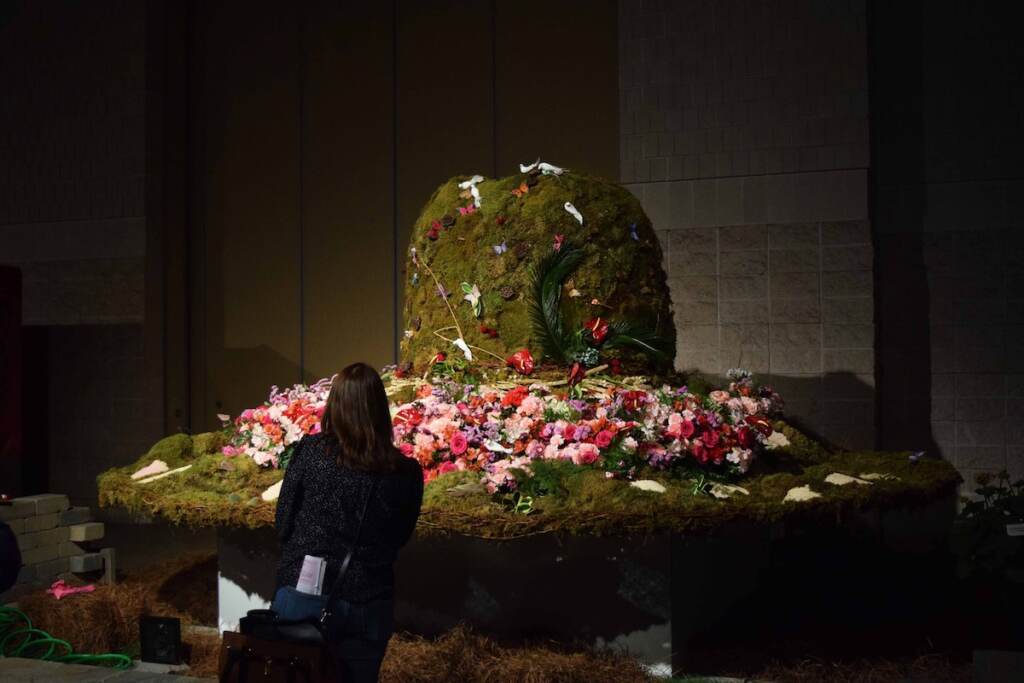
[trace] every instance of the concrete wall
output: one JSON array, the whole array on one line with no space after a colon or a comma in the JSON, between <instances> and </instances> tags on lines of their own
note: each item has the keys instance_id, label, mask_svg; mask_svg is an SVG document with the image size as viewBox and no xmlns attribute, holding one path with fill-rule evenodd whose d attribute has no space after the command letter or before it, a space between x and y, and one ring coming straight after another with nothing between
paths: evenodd
<instances>
[{"instance_id":1,"label":"concrete wall","mask_svg":"<svg viewBox=\"0 0 1024 683\"><path fill-rule=\"evenodd\" d=\"M874 442L874 303L872 239L869 226L867 64L864 2L838 3L660 2L621 0L619 10L621 180L640 198L661 237L675 307L678 336L677 365L717 376L733 366L745 366L776 386L787 400L789 413L811 431L844 445L870 447Z\"/></svg>"},{"instance_id":2,"label":"concrete wall","mask_svg":"<svg viewBox=\"0 0 1024 683\"><path fill-rule=\"evenodd\" d=\"M144 177L145 3L128 0L105 0L91 3L41 2L4 3L0 16L0 154L0 263L21 269L25 359L23 367L26 475L36 492L55 489L68 492L73 499L87 501L95 497L94 476L105 467L136 457L148 438L138 413L147 391L138 361L142 353L145 234ZM19 485L6 482L5 489L16 493Z\"/></svg>"},{"instance_id":3,"label":"concrete wall","mask_svg":"<svg viewBox=\"0 0 1024 683\"><path fill-rule=\"evenodd\" d=\"M1024 148L1024 130L1020 116L1024 103L1024 52L1015 34L1011 5L996 3L917 2L875 3L871 27L874 226L877 234L878 272L880 434L882 446L927 448L954 462L971 482L976 472L1008 468L1015 478L1024 477L1024 430L1021 426L1024 385L1024 183L1019 150Z\"/></svg>"}]
</instances>

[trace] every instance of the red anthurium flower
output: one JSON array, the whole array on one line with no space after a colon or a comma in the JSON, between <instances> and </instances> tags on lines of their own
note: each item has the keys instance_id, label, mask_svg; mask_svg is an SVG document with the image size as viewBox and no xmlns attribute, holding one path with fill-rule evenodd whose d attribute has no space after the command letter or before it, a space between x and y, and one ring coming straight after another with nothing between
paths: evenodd
<instances>
[{"instance_id":1,"label":"red anthurium flower","mask_svg":"<svg viewBox=\"0 0 1024 683\"><path fill-rule=\"evenodd\" d=\"M580 382L585 376L585 371L581 363L577 362L572 366L568 375L568 382L570 386L574 386Z\"/></svg>"},{"instance_id":2,"label":"red anthurium flower","mask_svg":"<svg viewBox=\"0 0 1024 683\"><path fill-rule=\"evenodd\" d=\"M421 412L412 408L405 408L397 412L393 420L393 424L400 424L404 423L410 426L416 426L422 421L423 417Z\"/></svg>"},{"instance_id":3,"label":"red anthurium flower","mask_svg":"<svg viewBox=\"0 0 1024 683\"><path fill-rule=\"evenodd\" d=\"M558 253L562 247L566 237L562 234L555 234L553 241L553 250Z\"/></svg>"},{"instance_id":4,"label":"red anthurium flower","mask_svg":"<svg viewBox=\"0 0 1024 683\"><path fill-rule=\"evenodd\" d=\"M584 329L589 331L593 340L597 344L601 344L607 336L609 331L609 324L601 316L587 321L584 325Z\"/></svg>"},{"instance_id":5,"label":"red anthurium flower","mask_svg":"<svg viewBox=\"0 0 1024 683\"><path fill-rule=\"evenodd\" d=\"M641 405L643 400L646 396L646 393L642 391L628 391L623 394L623 406L626 410L633 411L638 410Z\"/></svg>"},{"instance_id":6,"label":"red anthurium flower","mask_svg":"<svg viewBox=\"0 0 1024 683\"><path fill-rule=\"evenodd\" d=\"M485 325L479 325L479 331L483 334L492 338L498 338L498 331L495 329Z\"/></svg>"},{"instance_id":7,"label":"red anthurium flower","mask_svg":"<svg viewBox=\"0 0 1024 683\"><path fill-rule=\"evenodd\" d=\"M773 429L769 421L763 417L759 416L749 416L744 419L748 424L759 432L764 436L768 436L772 433Z\"/></svg>"},{"instance_id":8,"label":"red anthurium flower","mask_svg":"<svg viewBox=\"0 0 1024 683\"><path fill-rule=\"evenodd\" d=\"M501 400L501 404L504 406L513 406L518 407L529 393L527 388L523 386L519 386L505 393Z\"/></svg>"},{"instance_id":9,"label":"red anthurium flower","mask_svg":"<svg viewBox=\"0 0 1024 683\"><path fill-rule=\"evenodd\" d=\"M534 360L528 349L524 348L514 353L507 358L507 363L515 369L519 373L525 375L531 374L534 368Z\"/></svg>"},{"instance_id":10,"label":"red anthurium flower","mask_svg":"<svg viewBox=\"0 0 1024 683\"><path fill-rule=\"evenodd\" d=\"M439 352L432 358L431 364L434 364L446 361L446 354L443 352Z\"/></svg>"}]
</instances>

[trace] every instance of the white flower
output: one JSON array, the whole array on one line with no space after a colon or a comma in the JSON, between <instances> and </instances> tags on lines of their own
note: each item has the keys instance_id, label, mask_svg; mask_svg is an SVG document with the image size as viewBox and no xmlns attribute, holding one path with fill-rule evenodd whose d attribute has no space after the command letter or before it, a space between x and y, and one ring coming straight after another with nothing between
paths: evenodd
<instances>
[{"instance_id":1,"label":"white flower","mask_svg":"<svg viewBox=\"0 0 1024 683\"><path fill-rule=\"evenodd\" d=\"M790 445L790 442L783 432L773 431L771 435L769 435L765 441L765 447L769 450L785 447Z\"/></svg>"}]
</instances>

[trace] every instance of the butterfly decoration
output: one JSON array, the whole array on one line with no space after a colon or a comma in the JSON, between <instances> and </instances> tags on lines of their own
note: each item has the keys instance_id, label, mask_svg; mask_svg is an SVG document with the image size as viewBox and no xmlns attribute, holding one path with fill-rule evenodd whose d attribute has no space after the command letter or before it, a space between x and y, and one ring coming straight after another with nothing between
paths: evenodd
<instances>
[{"instance_id":1,"label":"butterfly decoration","mask_svg":"<svg viewBox=\"0 0 1024 683\"><path fill-rule=\"evenodd\" d=\"M920 460L926 455L926 451L920 451L912 453L909 457L910 463L916 463Z\"/></svg>"},{"instance_id":2,"label":"butterfly decoration","mask_svg":"<svg viewBox=\"0 0 1024 683\"><path fill-rule=\"evenodd\" d=\"M412 276L411 281L412 286L418 286L419 282L419 274L418 272L414 272Z\"/></svg>"},{"instance_id":3,"label":"butterfly decoration","mask_svg":"<svg viewBox=\"0 0 1024 683\"><path fill-rule=\"evenodd\" d=\"M530 173L537 169L541 162L539 156L536 161L531 164L520 164L520 172L525 174Z\"/></svg>"},{"instance_id":4,"label":"butterfly decoration","mask_svg":"<svg viewBox=\"0 0 1024 683\"><path fill-rule=\"evenodd\" d=\"M508 249L506 242L504 240L501 244L497 245L493 245L494 254L499 255L504 254Z\"/></svg>"},{"instance_id":5,"label":"butterfly decoration","mask_svg":"<svg viewBox=\"0 0 1024 683\"><path fill-rule=\"evenodd\" d=\"M467 215L471 215L476 212L477 208L475 204L471 204L464 207L458 207L459 214L464 216Z\"/></svg>"},{"instance_id":6,"label":"butterfly decoration","mask_svg":"<svg viewBox=\"0 0 1024 683\"><path fill-rule=\"evenodd\" d=\"M469 198L472 197L474 203L474 207L479 208L482 202L480 193L477 184L484 181L483 175L475 175L467 181L459 182L459 188L465 191L459 197Z\"/></svg>"},{"instance_id":7,"label":"butterfly decoration","mask_svg":"<svg viewBox=\"0 0 1024 683\"><path fill-rule=\"evenodd\" d=\"M520 184L518 188L513 189L512 192L518 199L522 197L529 192L529 185L525 181Z\"/></svg>"},{"instance_id":8,"label":"butterfly decoration","mask_svg":"<svg viewBox=\"0 0 1024 683\"><path fill-rule=\"evenodd\" d=\"M553 239L553 251L558 252L560 251L562 247L565 240L564 234L556 234Z\"/></svg>"},{"instance_id":9,"label":"butterfly decoration","mask_svg":"<svg viewBox=\"0 0 1024 683\"><path fill-rule=\"evenodd\" d=\"M473 308L475 317L480 318L483 311L483 304L481 300L482 294L476 284L471 285L466 282L461 282L461 288L464 293L464 300L470 303Z\"/></svg>"},{"instance_id":10,"label":"butterfly decoration","mask_svg":"<svg viewBox=\"0 0 1024 683\"><path fill-rule=\"evenodd\" d=\"M410 256L414 266L419 267L418 253L415 247L410 247Z\"/></svg>"},{"instance_id":11,"label":"butterfly decoration","mask_svg":"<svg viewBox=\"0 0 1024 683\"><path fill-rule=\"evenodd\" d=\"M577 220L580 225L583 225L583 218L581 214L574 205L570 202L565 202L564 209L569 213Z\"/></svg>"},{"instance_id":12,"label":"butterfly decoration","mask_svg":"<svg viewBox=\"0 0 1024 683\"><path fill-rule=\"evenodd\" d=\"M639 241L639 237L636 223L632 223L630 226L630 234L631 238L635 241Z\"/></svg>"}]
</instances>

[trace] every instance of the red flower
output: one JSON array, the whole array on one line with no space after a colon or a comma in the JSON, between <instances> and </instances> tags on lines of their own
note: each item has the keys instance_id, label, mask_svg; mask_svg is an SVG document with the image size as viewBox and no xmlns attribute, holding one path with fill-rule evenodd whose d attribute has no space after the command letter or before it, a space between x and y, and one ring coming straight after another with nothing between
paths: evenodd
<instances>
[{"instance_id":1,"label":"red flower","mask_svg":"<svg viewBox=\"0 0 1024 683\"><path fill-rule=\"evenodd\" d=\"M605 430L599 431L595 437L594 442L599 448L607 448L611 443L614 437L613 431Z\"/></svg>"},{"instance_id":2,"label":"red flower","mask_svg":"<svg viewBox=\"0 0 1024 683\"><path fill-rule=\"evenodd\" d=\"M759 432L764 436L768 436L772 433L773 429L768 420L763 417L757 416L749 416L744 419L748 424Z\"/></svg>"},{"instance_id":3,"label":"red flower","mask_svg":"<svg viewBox=\"0 0 1024 683\"><path fill-rule=\"evenodd\" d=\"M575 362L571 368L568 375L568 382L569 386L574 386L580 382L585 377L585 371L582 365L578 362Z\"/></svg>"},{"instance_id":4,"label":"red flower","mask_svg":"<svg viewBox=\"0 0 1024 683\"><path fill-rule=\"evenodd\" d=\"M635 411L639 409L643 401L646 397L646 393L642 391L626 391L623 396L623 406L626 410Z\"/></svg>"},{"instance_id":5,"label":"red flower","mask_svg":"<svg viewBox=\"0 0 1024 683\"><path fill-rule=\"evenodd\" d=\"M523 375L527 375L531 374L534 368L534 360L528 349L524 348L514 353L507 359L507 363L515 369L519 373Z\"/></svg>"},{"instance_id":6,"label":"red flower","mask_svg":"<svg viewBox=\"0 0 1024 683\"><path fill-rule=\"evenodd\" d=\"M553 250L558 253L562 247L566 237L562 234L555 234L553 241Z\"/></svg>"},{"instance_id":7,"label":"red flower","mask_svg":"<svg viewBox=\"0 0 1024 683\"><path fill-rule=\"evenodd\" d=\"M492 338L498 338L498 331L495 329L485 325L479 325L479 331L483 334Z\"/></svg>"},{"instance_id":8,"label":"red flower","mask_svg":"<svg viewBox=\"0 0 1024 683\"><path fill-rule=\"evenodd\" d=\"M427 233L427 237L431 240L437 240L439 236L440 227L438 223L438 225L433 225L428 229Z\"/></svg>"},{"instance_id":9,"label":"red flower","mask_svg":"<svg viewBox=\"0 0 1024 683\"><path fill-rule=\"evenodd\" d=\"M528 389L522 385L509 391L502 397L501 402L502 406L513 406L517 407L521 404L523 400L528 394Z\"/></svg>"},{"instance_id":10,"label":"red flower","mask_svg":"<svg viewBox=\"0 0 1024 683\"><path fill-rule=\"evenodd\" d=\"M434 364L444 362L446 359L446 354L443 352L439 352L431 359L431 364Z\"/></svg>"},{"instance_id":11,"label":"red flower","mask_svg":"<svg viewBox=\"0 0 1024 683\"><path fill-rule=\"evenodd\" d=\"M609 360L609 370L612 375L622 375L621 360L618 358L613 358Z\"/></svg>"},{"instance_id":12,"label":"red flower","mask_svg":"<svg viewBox=\"0 0 1024 683\"><path fill-rule=\"evenodd\" d=\"M505 224L507 220L506 216L500 215L496 217L496 224L500 226Z\"/></svg>"},{"instance_id":13,"label":"red flower","mask_svg":"<svg viewBox=\"0 0 1024 683\"><path fill-rule=\"evenodd\" d=\"M755 440L754 433L750 428L742 427L737 430L737 439L740 446L744 448L751 448L754 444Z\"/></svg>"},{"instance_id":14,"label":"red flower","mask_svg":"<svg viewBox=\"0 0 1024 683\"><path fill-rule=\"evenodd\" d=\"M715 429L710 429L705 431L702 435L701 439L706 446L710 447L714 447L718 445L719 439L719 434Z\"/></svg>"},{"instance_id":15,"label":"red flower","mask_svg":"<svg viewBox=\"0 0 1024 683\"><path fill-rule=\"evenodd\" d=\"M571 440L576 432L576 426L571 423L566 424L563 430L563 436L565 440Z\"/></svg>"},{"instance_id":16,"label":"red flower","mask_svg":"<svg viewBox=\"0 0 1024 683\"><path fill-rule=\"evenodd\" d=\"M423 416L419 410L412 408L404 408L397 412L393 420L393 425L406 424L410 426L416 426L422 422Z\"/></svg>"},{"instance_id":17,"label":"red flower","mask_svg":"<svg viewBox=\"0 0 1024 683\"><path fill-rule=\"evenodd\" d=\"M695 426L691 420L683 420L680 425L680 433L681 437L686 438L690 438L694 434L695 430Z\"/></svg>"},{"instance_id":18,"label":"red flower","mask_svg":"<svg viewBox=\"0 0 1024 683\"><path fill-rule=\"evenodd\" d=\"M709 455L703 443L696 441L690 447L691 452L699 464L706 464Z\"/></svg>"},{"instance_id":19,"label":"red flower","mask_svg":"<svg viewBox=\"0 0 1024 683\"><path fill-rule=\"evenodd\" d=\"M587 321L584 325L584 330L588 330L595 344L601 344L607 336L609 331L609 325L601 316Z\"/></svg>"}]
</instances>

